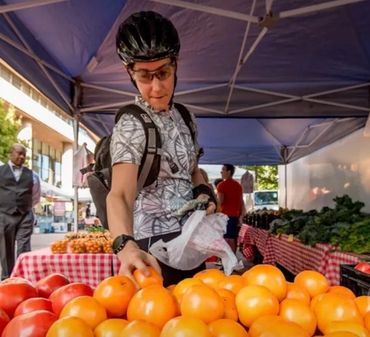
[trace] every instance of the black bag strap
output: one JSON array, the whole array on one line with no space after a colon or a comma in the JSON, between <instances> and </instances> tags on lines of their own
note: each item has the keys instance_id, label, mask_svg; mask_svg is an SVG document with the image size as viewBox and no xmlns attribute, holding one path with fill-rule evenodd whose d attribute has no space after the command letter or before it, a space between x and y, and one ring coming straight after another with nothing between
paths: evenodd
<instances>
[{"instance_id":1,"label":"black bag strap","mask_svg":"<svg viewBox=\"0 0 370 337\"><path fill-rule=\"evenodd\" d=\"M141 108L137 105L133 104L130 104L119 109L116 114L115 119L115 123L117 123L123 114L127 113L132 115L136 118L142 123L144 130L146 138L146 146L139 169L139 174L137 182L137 194L141 191L143 187L148 185L153 182L150 174L154 168L153 169L153 164L158 163L158 158L155 158L163 154L161 149L162 145L160 135L157 128L155 124L149 115ZM155 169L158 171L158 168Z\"/></svg>"}]
</instances>

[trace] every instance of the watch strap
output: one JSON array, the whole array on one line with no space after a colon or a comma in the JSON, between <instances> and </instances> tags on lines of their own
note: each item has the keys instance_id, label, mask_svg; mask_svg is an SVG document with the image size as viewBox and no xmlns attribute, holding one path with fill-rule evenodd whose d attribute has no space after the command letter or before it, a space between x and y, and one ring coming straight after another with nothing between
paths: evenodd
<instances>
[{"instance_id":1,"label":"watch strap","mask_svg":"<svg viewBox=\"0 0 370 337\"><path fill-rule=\"evenodd\" d=\"M123 250L123 249L129 240L130 242L130 240L136 242L136 241L133 236L128 235L124 234L121 234L115 238L112 245L112 249L114 254L118 254L119 252Z\"/></svg>"}]
</instances>

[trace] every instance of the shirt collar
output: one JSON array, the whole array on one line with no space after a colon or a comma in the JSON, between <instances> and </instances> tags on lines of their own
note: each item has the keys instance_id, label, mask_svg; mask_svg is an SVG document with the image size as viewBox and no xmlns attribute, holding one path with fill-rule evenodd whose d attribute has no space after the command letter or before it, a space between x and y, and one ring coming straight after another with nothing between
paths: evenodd
<instances>
[{"instance_id":1,"label":"shirt collar","mask_svg":"<svg viewBox=\"0 0 370 337\"><path fill-rule=\"evenodd\" d=\"M10 159L8 162L8 164L11 168L12 170L15 169L22 169L22 166L18 166L14 164Z\"/></svg>"},{"instance_id":2,"label":"shirt collar","mask_svg":"<svg viewBox=\"0 0 370 337\"><path fill-rule=\"evenodd\" d=\"M145 109L150 111L151 113L168 116L169 112L170 111L174 108L173 103L170 106L168 111L162 111L156 112L150 104L143 99L141 95L137 95L135 98L135 103L142 107L146 108Z\"/></svg>"}]
</instances>

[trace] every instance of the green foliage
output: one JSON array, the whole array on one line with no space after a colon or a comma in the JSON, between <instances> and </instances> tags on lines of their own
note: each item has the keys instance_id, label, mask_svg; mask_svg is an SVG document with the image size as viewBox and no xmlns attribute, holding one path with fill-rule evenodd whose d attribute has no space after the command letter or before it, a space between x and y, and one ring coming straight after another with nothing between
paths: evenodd
<instances>
[{"instance_id":1,"label":"green foliage","mask_svg":"<svg viewBox=\"0 0 370 337\"><path fill-rule=\"evenodd\" d=\"M20 120L16 117L14 112L11 108L9 111L5 111L3 104L0 99L0 136L1 134L0 141L0 160L3 162L7 162L9 158L9 150L12 144L18 142L17 138L17 134L21 124Z\"/></svg>"},{"instance_id":2,"label":"green foliage","mask_svg":"<svg viewBox=\"0 0 370 337\"><path fill-rule=\"evenodd\" d=\"M256 182L256 190L274 190L278 189L278 167L276 166L268 166L264 165L266 166L242 166L242 168L255 172Z\"/></svg>"}]
</instances>

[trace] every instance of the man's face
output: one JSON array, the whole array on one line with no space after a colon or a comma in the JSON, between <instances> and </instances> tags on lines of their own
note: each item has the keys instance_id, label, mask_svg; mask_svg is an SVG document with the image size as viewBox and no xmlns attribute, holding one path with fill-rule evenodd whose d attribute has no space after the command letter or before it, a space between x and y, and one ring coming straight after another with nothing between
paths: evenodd
<instances>
[{"instance_id":1,"label":"man's face","mask_svg":"<svg viewBox=\"0 0 370 337\"><path fill-rule=\"evenodd\" d=\"M26 156L26 150L23 146L17 145L15 145L12 150L10 154L10 161L17 166L21 166L24 164Z\"/></svg>"},{"instance_id":2,"label":"man's face","mask_svg":"<svg viewBox=\"0 0 370 337\"><path fill-rule=\"evenodd\" d=\"M144 100L156 111L167 110L174 90L174 83L176 67L169 58L167 58L162 60L149 62L136 62L133 69L129 71L133 79L136 83L139 91Z\"/></svg>"},{"instance_id":3,"label":"man's face","mask_svg":"<svg viewBox=\"0 0 370 337\"><path fill-rule=\"evenodd\" d=\"M224 178L224 180L229 178L230 176L230 170L229 172L225 166L223 166L221 170L221 175L223 180Z\"/></svg>"}]
</instances>

